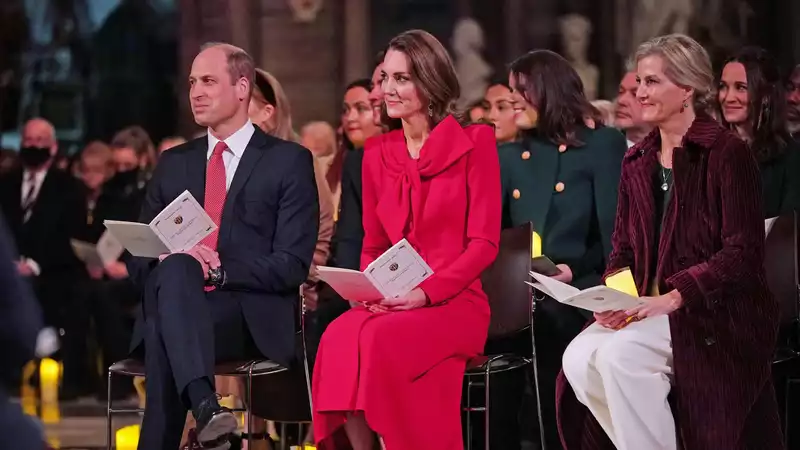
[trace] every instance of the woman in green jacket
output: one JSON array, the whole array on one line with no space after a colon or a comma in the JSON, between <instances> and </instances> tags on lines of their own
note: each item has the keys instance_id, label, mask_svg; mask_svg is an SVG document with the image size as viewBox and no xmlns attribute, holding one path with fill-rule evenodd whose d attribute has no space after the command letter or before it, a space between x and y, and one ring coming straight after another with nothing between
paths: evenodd
<instances>
[{"instance_id":1,"label":"woman in green jacket","mask_svg":"<svg viewBox=\"0 0 800 450\"><path fill-rule=\"evenodd\" d=\"M500 154L503 200L504 227L512 227L530 222L541 238L543 254L556 263L561 273L554 278L582 289L599 284L611 246L622 157L627 149L625 137L616 129L603 126L600 114L586 99L579 76L565 59L553 52L538 49L512 62L509 82L515 94L515 110L517 123L524 131L522 142L501 146ZM547 449L560 449L555 420L555 380L561 365L561 357L566 346L580 331L590 315L547 298L537 305L536 338L539 388Z\"/></svg>"}]
</instances>

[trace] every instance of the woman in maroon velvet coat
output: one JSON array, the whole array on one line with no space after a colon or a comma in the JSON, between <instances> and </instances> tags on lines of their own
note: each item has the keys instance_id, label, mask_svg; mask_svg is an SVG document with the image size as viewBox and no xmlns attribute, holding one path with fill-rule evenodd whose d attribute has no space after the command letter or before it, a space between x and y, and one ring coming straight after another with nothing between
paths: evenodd
<instances>
[{"instance_id":1,"label":"woman in maroon velvet coat","mask_svg":"<svg viewBox=\"0 0 800 450\"><path fill-rule=\"evenodd\" d=\"M634 310L603 313L571 343L564 356L564 372L559 381L559 421L562 440L567 450L591 449L654 450L682 448L688 450L782 449L776 402L770 376L770 365L777 333L778 306L768 291L763 269L764 237L759 172L753 155L742 141L701 111L712 92L711 64L703 47L684 35L669 35L642 44L636 54L638 87L637 98L642 102L644 119L656 125L656 129L628 152L623 161L612 253L609 258L607 274L629 266L645 305Z\"/></svg>"}]
</instances>

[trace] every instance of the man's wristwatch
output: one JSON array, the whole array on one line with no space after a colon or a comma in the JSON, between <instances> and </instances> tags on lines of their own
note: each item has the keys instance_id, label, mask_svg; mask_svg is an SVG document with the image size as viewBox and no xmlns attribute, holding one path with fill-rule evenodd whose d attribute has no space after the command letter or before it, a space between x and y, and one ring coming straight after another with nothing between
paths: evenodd
<instances>
[{"instance_id":1,"label":"man's wristwatch","mask_svg":"<svg viewBox=\"0 0 800 450\"><path fill-rule=\"evenodd\" d=\"M221 266L214 269L209 269L208 274L208 278L205 285L212 286L219 288L224 286L226 280L226 276L225 272Z\"/></svg>"}]
</instances>

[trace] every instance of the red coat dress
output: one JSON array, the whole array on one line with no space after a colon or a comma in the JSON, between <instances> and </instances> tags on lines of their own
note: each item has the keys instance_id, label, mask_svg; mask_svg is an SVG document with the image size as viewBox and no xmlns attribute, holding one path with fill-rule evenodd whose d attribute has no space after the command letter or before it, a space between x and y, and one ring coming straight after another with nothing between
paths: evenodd
<instances>
[{"instance_id":1,"label":"red coat dress","mask_svg":"<svg viewBox=\"0 0 800 450\"><path fill-rule=\"evenodd\" d=\"M341 316L329 326L322 338L315 365L312 390L315 436L322 449L337 448L330 436L344 424L346 412L363 411L370 427L383 437L388 450L463 450L460 415L460 403L463 373L467 359L481 352L485 342L490 316L488 300L481 286L480 275L495 259L499 243L501 216L499 161L493 131L489 126L475 125L464 128L450 115L433 129L416 161L409 156L402 130L394 131L368 141L365 149L363 167L363 213L364 237L361 264L363 268L402 238L406 238L434 270L434 275L420 286L431 301L431 306L403 312L371 313L362 307L356 307Z\"/></svg>"},{"instance_id":2,"label":"red coat dress","mask_svg":"<svg viewBox=\"0 0 800 450\"><path fill-rule=\"evenodd\" d=\"M771 362L776 340L779 316L778 304L769 292L763 268L764 236L760 175L754 157L743 142L707 115L697 117L673 155L674 195L665 212L658 250L658 274L650 273L656 224L652 184L657 167L660 136L657 129L628 151L623 161L615 229L607 273L630 266L641 295L645 295L651 279L659 280L660 293L678 289L685 305L669 315L673 352L674 383L671 393L682 450L779 450L783 448L774 390L771 381ZM566 450L615 449L591 414L577 400L562 373L558 381L557 396L560 432Z\"/></svg>"}]
</instances>

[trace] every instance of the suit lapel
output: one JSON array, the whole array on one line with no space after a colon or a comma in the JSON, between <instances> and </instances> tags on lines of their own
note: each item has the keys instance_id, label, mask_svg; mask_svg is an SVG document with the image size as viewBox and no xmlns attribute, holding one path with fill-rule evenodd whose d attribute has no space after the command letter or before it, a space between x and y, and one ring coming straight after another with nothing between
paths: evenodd
<instances>
[{"instance_id":1,"label":"suit lapel","mask_svg":"<svg viewBox=\"0 0 800 450\"><path fill-rule=\"evenodd\" d=\"M251 175L258 162L263 155L263 149L267 141L266 135L256 126L255 131L240 160L227 194L222 216L222 220L220 226L220 237L227 239L230 233L230 218L232 217L235 199Z\"/></svg>"},{"instance_id":2,"label":"suit lapel","mask_svg":"<svg viewBox=\"0 0 800 450\"><path fill-rule=\"evenodd\" d=\"M207 160L207 140L201 139L197 141L197 148L193 151L188 153L187 168L188 190L200 205L204 205L205 183Z\"/></svg>"},{"instance_id":3,"label":"suit lapel","mask_svg":"<svg viewBox=\"0 0 800 450\"><path fill-rule=\"evenodd\" d=\"M547 232L545 227L558 170L558 161L559 155L556 148L549 148L551 145L528 141L526 146L532 157L519 161L525 166L524 170L528 174L524 178L529 185L521 194L528 197L524 204L533 205L532 213L530 218L534 228L540 235Z\"/></svg>"}]
</instances>

